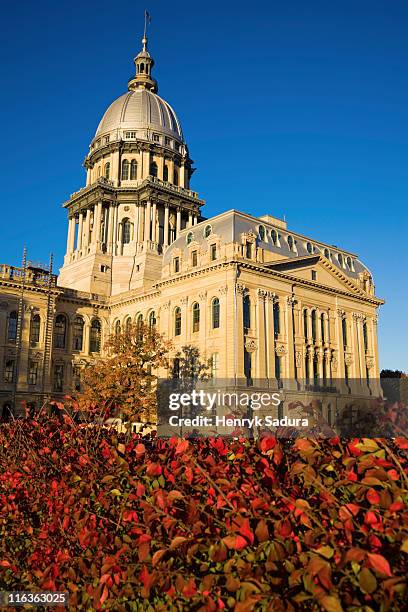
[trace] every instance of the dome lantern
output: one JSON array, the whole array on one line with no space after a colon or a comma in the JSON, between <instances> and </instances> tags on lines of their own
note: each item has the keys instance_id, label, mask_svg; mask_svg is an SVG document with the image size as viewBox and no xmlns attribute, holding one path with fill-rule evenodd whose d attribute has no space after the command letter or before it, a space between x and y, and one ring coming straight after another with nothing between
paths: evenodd
<instances>
[{"instance_id":1,"label":"dome lantern","mask_svg":"<svg viewBox=\"0 0 408 612\"><path fill-rule=\"evenodd\" d=\"M148 40L147 37L147 25L150 21L150 15L145 10L145 21L144 34L142 40L142 49L134 59L134 61L136 72L135 76L130 79L128 83L128 88L131 92L137 89L146 89L155 93L157 93L158 89L157 81L151 76L151 72L154 65L154 61L147 49Z\"/></svg>"}]
</instances>

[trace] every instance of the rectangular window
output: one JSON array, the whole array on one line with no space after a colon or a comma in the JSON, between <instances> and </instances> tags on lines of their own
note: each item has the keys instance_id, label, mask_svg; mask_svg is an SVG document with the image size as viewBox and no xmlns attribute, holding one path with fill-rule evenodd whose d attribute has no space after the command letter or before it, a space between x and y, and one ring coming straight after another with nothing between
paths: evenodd
<instances>
[{"instance_id":1,"label":"rectangular window","mask_svg":"<svg viewBox=\"0 0 408 612\"><path fill-rule=\"evenodd\" d=\"M73 387L75 391L80 391L81 389L81 370L80 366L74 366L73 369Z\"/></svg>"},{"instance_id":2,"label":"rectangular window","mask_svg":"<svg viewBox=\"0 0 408 612\"><path fill-rule=\"evenodd\" d=\"M160 142L160 138L159 134L154 133L153 136L153 141L156 142Z\"/></svg>"},{"instance_id":3,"label":"rectangular window","mask_svg":"<svg viewBox=\"0 0 408 612\"><path fill-rule=\"evenodd\" d=\"M211 357L211 378L216 379L218 374L219 364L219 354L217 353L213 353Z\"/></svg>"},{"instance_id":4,"label":"rectangular window","mask_svg":"<svg viewBox=\"0 0 408 612\"><path fill-rule=\"evenodd\" d=\"M110 136L108 135L106 135L104 141L105 139L105 144L108 144L110 140Z\"/></svg>"},{"instance_id":5,"label":"rectangular window","mask_svg":"<svg viewBox=\"0 0 408 612\"><path fill-rule=\"evenodd\" d=\"M177 273L180 271L180 261L179 257L175 257L174 260L174 272Z\"/></svg>"},{"instance_id":6,"label":"rectangular window","mask_svg":"<svg viewBox=\"0 0 408 612\"><path fill-rule=\"evenodd\" d=\"M14 380L14 360L6 360L4 370L4 381L7 383L12 383Z\"/></svg>"},{"instance_id":7,"label":"rectangular window","mask_svg":"<svg viewBox=\"0 0 408 612\"><path fill-rule=\"evenodd\" d=\"M29 362L28 380L28 384L31 385L35 385L37 384L38 374L38 362L32 361Z\"/></svg>"},{"instance_id":8,"label":"rectangular window","mask_svg":"<svg viewBox=\"0 0 408 612\"><path fill-rule=\"evenodd\" d=\"M169 147L171 146L171 139L169 137L165 137L165 145Z\"/></svg>"},{"instance_id":9,"label":"rectangular window","mask_svg":"<svg viewBox=\"0 0 408 612\"><path fill-rule=\"evenodd\" d=\"M252 243L250 242L246 242L246 257L250 259L252 258Z\"/></svg>"},{"instance_id":10,"label":"rectangular window","mask_svg":"<svg viewBox=\"0 0 408 612\"><path fill-rule=\"evenodd\" d=\"M217 258L217 249L216 244L212 244L210 247L210 253L211 261L215 261Z\"/></svg>"},{"instance_id":11,"label":"rectangular window","mask_svg":"<svg viewBox=\"0 0 408 612\"><path fill-rule=\"evenodd\" d=\"M125 133L125 138L128 139L136 139L136 132L134 131L128 131L126 132Z\"/></svg>"},{"instance_id":12,"label":"rectangular window","mask_svg":"<svg viewBox=\"0 0 408 612\"><path fill-rule=\"evenodd\" d=\"M317 272L313 270L311 272L311 276L312 280L317 280Z\"/></svg>"},{"instance_id":13,"label":"rectangular window","mask_svg":"<svg viewBox=\"0 0 408 612\"><path fill-rule=\"evenodd\" d=\"M62 392L63 390L64 367L62 364L58 364L54 366L53 388L54 392Z\"/></svg>"},{"instance_id":14,"label":"rectangular window","mask_svg":"<svg viewBox=\"0 0 408 612\"><path fill-rule=\"evenodd\" d=\"M107 272L108 268L108 266L106 265L101 265L100 267L100 271L104 273Z\"/></svg>"},{"instance_id":15,"label":"rectangular window","mask_svg":"<svg viewBox=\"0 0 408 612\"><path fill-rule=\"evenodd\" d=\"M197 265L197 251L195 250L193 251L192 252L192 267L196 267Z\"/></svg>"}]
</instances>

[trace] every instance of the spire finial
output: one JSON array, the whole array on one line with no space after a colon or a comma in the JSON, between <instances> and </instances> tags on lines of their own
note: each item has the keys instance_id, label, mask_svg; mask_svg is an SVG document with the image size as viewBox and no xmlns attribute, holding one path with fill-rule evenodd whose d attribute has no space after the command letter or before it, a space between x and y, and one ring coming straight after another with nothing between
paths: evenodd
<instances>
[{"instance_id":1,"label":"spire finial","mask_svg":"<svg viewBox=\"0 0 408 612\"><path fill-rule=\"evenodd\" d=\"M142 39L143 51L147 51L147 41L148 43L147 34L147 28L151 21L151 16L147 10L145 10L144 15L144 34Z\"/></svg>"}]
</instances>

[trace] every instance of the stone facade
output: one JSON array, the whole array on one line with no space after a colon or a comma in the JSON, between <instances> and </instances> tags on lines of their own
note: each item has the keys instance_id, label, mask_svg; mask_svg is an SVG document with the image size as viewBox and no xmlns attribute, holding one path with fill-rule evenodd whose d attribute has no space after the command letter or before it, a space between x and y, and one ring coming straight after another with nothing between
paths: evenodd
<instances>
[{"instance_id":1,"label":"stone facade","mask_svg":"<svg viewBox=\"0 0 408 612\"><path fill-rule=\"evenodd\" d=\"M41 403L44 397L60 398L79 389L81 367L101 356L107 335L141 317L173 341L175 354L186 343L198 347L202 360L211 360L213 377L255 384L258 379L275 388L281 379L310 381L310 392L321 381L334 385L336 380L353 380L359 394L378 394L379 365L377 342L377 308L384 302L375 296L372 276L356 255L290 231L286 222L268 215L258 218L233 209L206 220L201 214L203 202L189 186L194 167L177 118L170 106L157 95L157 83L151 76L152 61L144 38L142 52L135 58L136 74L129 82L129 90L110 106L101 121L85 161L87 176L86 186L73 194L64 205L69 216L66 255L59 277L35 267L16 268L0 265L0 411L13 406L18 411L22 401Z\"/></svg>"}]
</instances>

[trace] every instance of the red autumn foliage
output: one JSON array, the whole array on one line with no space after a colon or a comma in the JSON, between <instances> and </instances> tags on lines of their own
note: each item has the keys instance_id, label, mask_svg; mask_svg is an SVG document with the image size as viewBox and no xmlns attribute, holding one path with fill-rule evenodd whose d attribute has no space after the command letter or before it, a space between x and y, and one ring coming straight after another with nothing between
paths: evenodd
<instances>
[{"instance_id":1,"label":"red autumn foliage","mask_svg":"<svg viewBox=\"0 0 408 612\"><path fill-rule=\"evenodd\" d=\"M19 420L0 427L0 590L69 590L72 610L105 609L119 611L131 609L216 611L222 609L239 611L262 610L282 612L300 610L404 610L407 599L408 545L408 458L405 438L393 441L357 439L345 444L339 438L323 441L309 440L283 441L270 438L254 442L247 440L150 440L124 436L100 426L78 425L66 419Z\"/></svg>"}]
</instances>

